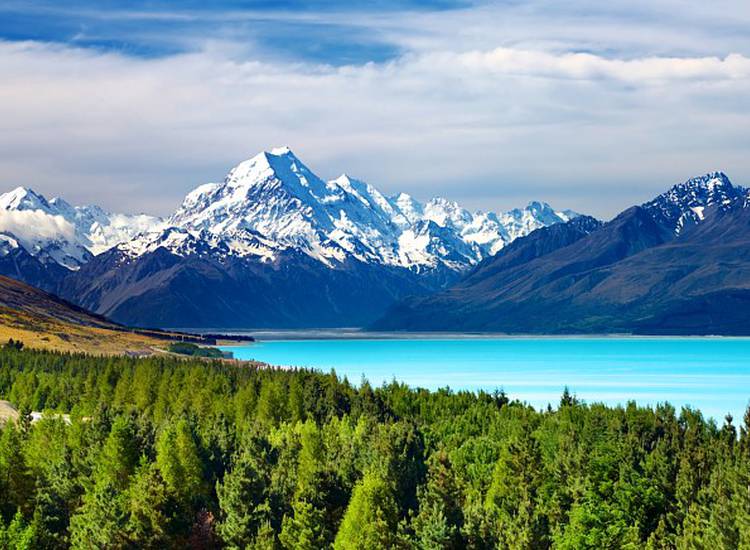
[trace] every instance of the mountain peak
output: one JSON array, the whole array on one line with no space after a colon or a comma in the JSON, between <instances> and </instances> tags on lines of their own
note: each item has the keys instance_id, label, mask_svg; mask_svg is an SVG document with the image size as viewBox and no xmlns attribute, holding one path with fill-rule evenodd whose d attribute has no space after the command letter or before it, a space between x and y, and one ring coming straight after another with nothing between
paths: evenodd
<instances>
[{"instance_id":1,"label":"mountain peak","mask_svg":"<svg viewBox=\"0 0 750 550\"><path fill-rule=\"evenodd\" d=\"M271 148L270 150L264 150L260 152L240 163L240 165L247 164L251 164L265 166L271 166L276 162L283 160L287 162L295 162L302 163L299 159L289 147L285 146Z\"/></svg>"},{"instance_id":2,"label":"mountain peak","mask_svg":"<svg viewBox=\"0 0 750 550\"><path fill-rule=\"evenodd\" d=\"M299 186L312 188L316 192L322 192L323 183L305 164L300 161L288 147L279 147L266 151L262 151L251 158L240 163L228 172L224 183L230 187L252 187L274 181L293 187Z\"/></svg>"},{"instance_id":3,"label":"mountain peak","mask_svg":"<svg viewBox=\"0 0 750 550\"><path fill-rule=\"evenodd\" d=\"M424 206L410 195L402 192L392 197L391 202L403 215L410 223L414 224L424 216Z\"/></svg>"},{"instance_id":4,"label":"mountain peak","mask_svg":"<svg viewBox=\"0 0 750 550\"><path fill-rule=\"evenodd\" d=\"M705 188L711 190L715 189L717 187L734 187L727 175L721 171L712 171L714 172L709 172L701 176L691 178L682 184L678 184L674 187L679 187L681 185L689 187L696 187Z\"/></svg>"},{"instance_id":5,"label":"mountain peak","mask_svg":"<svg viewBox=\"0 0 750 550\"><path fill-rule=\"evenodd\" d=\"M343 173L336 178L331 181L340 186L345 186L347 187L352 185L353 183L359 181L354 178L350 177L347 173Z\"/></svg>"},{"instance_id":6,"label":"mountain peak","mask_svg":"<svg viewBox=\"0 0 750 550\"><path fill-rule=\"evenodd\" d=\"M458 228L462 228L471 222L473 218L471 214L460 206L457 202L446 199L442 197L436 197L427 202L424 207L424 214L426 218L432 220L441 226L452 225Z\"/></svg>"},{"instance_id":7,"label":"mountain peak","mask_svg":"<svg viewBox=\"0 0 750 550\"><path fill-rule=\"evenodd\" d=\"M48 201L49 204L56 207L65 209L69 209L73 208L67 201L60 197L54 197ZM86 208L99 208L101 207L95 206L94 205Z\"/></svg>"},{"instance_id":8,"label":"mountain peak","mask_svg":"<svg viewBox=\"0 0 750 550\"><path fill-rule=\"evenodd\" d=\"M270 167L274 162L286 157L287 160L295 161L299 162L299 160L289 147L285 146L271 148L270 150L264 150L259 152L236 165L234 169L230 173L240 167L245 166L256 166L265 168Z\"/></svg>"},{"instance_id":9,"label":"mountain peak","mask_svg":"<svg viewBox=\"0 0 750 550\"><path fill-rule=\"evenodd\" d=\"M294 154L288 146L282 146L278 147L275 147L271 149L270 154L276 156L281 156L288 155L295 156Z\"/></svg>"},{"instance_id":10,"label":"mountain peak","mask_svg":"<svg viewBox=\"0 0 750 550\"><path fill-rule=\"evenodd\" d=\"M132 239L135 234L146 230L162 220L154 217L142 215L111 214L96 206L73 206L61 198L47 199L42 195L27 187L20 186L0 196L0 212L5 211L6 218L0 231L0 238L4 239L10 234L19 241L30 255L45 263L55 263L72 270L77 269L95 255L123 241Z\"/></svg>"},{"instance_id":11,"label":"mountain peak","mask_svg":"<svg viewBox=\"0 0 750 550\"><path fill-rule=\"evenodd\" d=\"M427 204L437 206L451 208L459 208L459 204L455 201L447 199L443 197L438 196L433 198L429 200Z\"/></svg>"},{"instance_id":12,"label":"mountain peak","mask_svg":"<svg viewBox=\"0 0 750 550\"><path fill-rule=\"evenodd\" d=\"M532 211L540 211L552 209L548 203L541 201L533 200L528 202L526 209Z\"/></svg>"},{"instance_id":13,"label":"mountain peak","mask_svg":"<svg viewBox=\"0 0 750 550\"><path fill-rule=\"evenodd\" d=\"M23 186L19 186L14 189L4 194L0 195L0 209L9 210L49 210L49 204L45 198L31 189Z\"/></svg>"},{"instance_id":14,"label":"mountain peak","mask_svg":"<svg viewBox=\"0 0 750 550\"><path fill-rule=\"evenodd\" d=\"M714 171L711 171L706 173L704 177L711 178L715 178L725 180L729 183L729 179L725 172L718 170Z\"/></svg>"},{"instance_id":15,"label":"mountain peak","mask_svg":"<svg viewBox=\"0 0 750 550\"><path fill-rule=\"evenodd\" d=\"M641 206L659 223L670 229L676 234L680 234L686 225L693 225L703 221L709 207L722 209L729 208L744 196L744 189L733 185L725 173L718 171L713 171L700 176L694 177L672 186L669 190Z\"/></svg>"},{"instance_id":16,"label":"mountain peak","mask_svg":"<svg viewBox=\"0 0 750 550\"><path fill-rule=\"evenodd\" d=\"M347 193L351 195L355 195L361 200L367 200L365 197L374 193L378 195L377 202L387 203L387 199L381 196L379 192L370 185L362 181L352 177L345 173L343 173L335 179L330 181L329 184L344 190Z\"/></svg>"},{"instance_id":17,"label":"mountain peak","mask_svg":"<svg viewBox=\"0 0 750 550\"><path fill-rule=\"evenodd\" d=\"M32 189L24 187L25 186L17 186L16 188L4 194L5 195L25 195L29 193L36 194Z\"/></svg>"},{"instance_id":18,"label":"mountain peak","mask_svg":"<svg viewBox=\"0 0 750 550\"><path fill-rule=\"evenodd\" d=\"M655 201L664 198L674 201L676 200L703 201L713 202L717 199L724 200L732 199L741 192L739 188L733 185L728 177L724 172L718 171L713 171L703 175L691 178L683 182L674 185L667 191L656 198Z\"/></svg>"}]
</instances>

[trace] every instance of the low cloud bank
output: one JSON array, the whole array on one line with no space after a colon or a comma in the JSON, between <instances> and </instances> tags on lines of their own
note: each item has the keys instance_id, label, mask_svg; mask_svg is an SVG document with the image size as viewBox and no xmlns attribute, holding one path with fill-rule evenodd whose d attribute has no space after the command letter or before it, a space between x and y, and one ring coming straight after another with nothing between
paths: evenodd
<instances>
[{"instance_id":1,"label":"low cloud bank","mask_svg":"<svg viewBox=\"0 0 750 550\"><path fill-rule=\"evenodd\" d=\"M0 233L10 233L26 248L31 250L37 242L60 238L72 241L75 235L75 227L61 216L51 215L39 210L28 211L0 211Z\"/></svg>"}]
</instances>

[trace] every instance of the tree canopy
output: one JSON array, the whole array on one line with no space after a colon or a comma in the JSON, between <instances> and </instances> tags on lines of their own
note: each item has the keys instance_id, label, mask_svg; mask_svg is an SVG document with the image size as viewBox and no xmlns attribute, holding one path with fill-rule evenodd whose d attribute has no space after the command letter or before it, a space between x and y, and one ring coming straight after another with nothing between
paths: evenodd
<instances>
[{"instance_id":1,"label":"tree canopy","mask_svg":"<svg viewBox=\"0 0 750 550\"><path fill-rule=\"evenodd\" d=\"M363 548L571 548L750 548L750 412L738 427L730 416L720 426L690 408L677 411L667 403L649 408L630 403L617 407L583 403L566 391L557 407L541 411L508 399L503 392L424 391L393 382L373 389L366 381L357 387L331 373L254 367L243 364L170 357L97 357L34 351L13 345L0 348L0 398L13 402L22 413L21 421L0 427L0 548ZM27 414L32 410L53 413L32 424Z\"/></svg>"}]
</instances>

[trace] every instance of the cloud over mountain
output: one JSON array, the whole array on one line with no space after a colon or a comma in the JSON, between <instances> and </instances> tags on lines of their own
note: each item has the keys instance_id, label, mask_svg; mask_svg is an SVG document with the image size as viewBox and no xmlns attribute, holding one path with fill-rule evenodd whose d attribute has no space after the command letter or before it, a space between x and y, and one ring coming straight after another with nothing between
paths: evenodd
<instances>
[{"instance_id":1,"label":"cloud over mountain","mask_svg":"<svg viewBox=\"0 0 750 550\"><path fill-rule=\"evenodd\" d=\"M36 242L60 237L70 239L74 239L75 227L61 216L49 214L38 210L33 211L0 211L0 233L12 233L24 247L32 248Z\"/></svg>"}]
</instances>

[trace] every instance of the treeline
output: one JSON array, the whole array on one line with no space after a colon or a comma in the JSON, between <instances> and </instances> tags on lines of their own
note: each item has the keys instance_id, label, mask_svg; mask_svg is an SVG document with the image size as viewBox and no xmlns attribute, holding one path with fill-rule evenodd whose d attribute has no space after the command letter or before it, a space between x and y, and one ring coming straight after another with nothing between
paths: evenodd
<instances>
[{"instance_id":1,"label":"treeline","mask_svg":"<svg viewBox=\"0 0 750 550\"><path fill-rule=\"evenodd\" d=\"M376 389L312 371L264 369L178 358L103 358L4 348L0 352L0 397L14 403L24 414L19 425L7 424L0 434L0 548L290 548L299 549L446 548L750 548L750 439L746 419L738 434L730 417L719 427L691 409L620 407L581 404L566 392L557 407L542 412L507 399L504 394L414 390L394 383ZM70 414L70 420L54 415L32 424L26 413L34 409Z\"/></svg>"}]
</instances>

